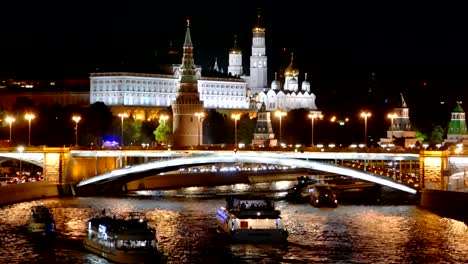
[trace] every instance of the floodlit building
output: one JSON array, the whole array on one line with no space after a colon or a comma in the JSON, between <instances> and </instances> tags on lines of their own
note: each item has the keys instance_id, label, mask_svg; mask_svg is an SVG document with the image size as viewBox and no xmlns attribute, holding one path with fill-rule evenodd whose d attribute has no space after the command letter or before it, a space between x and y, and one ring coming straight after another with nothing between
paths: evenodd
<instances>
[{"instance_id":1,"label":"floodlit building","mask_svg":"<svg viewBox=\"0 0 468 264\"><path fill-rule=\"evenodd\" d=\"M242 51L237 45L237 38L234 39L234 46L229 51L228 77L204 77L200 66L195 66L195 75L199 97L205 109L241 110L256 112L264 101L267 111L274 111L278 109L288 110L301 108L316 109L315 102L315 96L312 92L308 81L304 80L299 88L298 78L299 72L293 63L293 58L291 54L291 66L286 70L287 78L283 87L276 86L276 79L269 88L267 78L268 70L265 35L267 30L263 25L262 17L259 13L255 24L252 29L252 45L249 68L250 76L244 75L242 56ZM156 118L159 109L170 107L176 99L178 90L181 80L181 65L173 64L167 68L167 74L124 72L95 72L90 74L90 103L103 102L116 112L127 111L146 119ZM214 70L220 68L216 59Z\"/></svg>"}]
</instances>

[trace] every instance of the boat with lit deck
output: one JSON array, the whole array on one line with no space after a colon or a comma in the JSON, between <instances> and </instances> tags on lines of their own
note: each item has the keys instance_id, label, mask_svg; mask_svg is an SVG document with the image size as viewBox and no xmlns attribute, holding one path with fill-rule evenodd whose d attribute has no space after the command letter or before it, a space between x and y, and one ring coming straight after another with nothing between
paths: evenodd
<instances>
[{"instance_id":1,"label":"boat with lit deck","mask_svg":"<svg viewBox=\"0 0 468 264\"><path fill-rule=\"evenodd\" d=\"M134 263L157 262L158 258L158 254L156 236L156 230L148 226L147 221L142 213L131 213L123 218L110 217L105 215L93 218L88 221L88 225L87 234L83 242L86 249L109 260L119 263Z\"/></svg>"},{"instance_id":2,"label":"boat with lit deck","mask_svg":"<svg viewBox=\"0 0 468 264\"><path fill-rule=\"evenodd\" d=\"M230 197L226 199L226 207L220 207L217 211L216 216L217 220L218 232L230 236L234 242L270 243L287 242L288 233L280 216L280 211L275 209L273 201L266 199L243 199Z\"/></svg>"}]
</instances>

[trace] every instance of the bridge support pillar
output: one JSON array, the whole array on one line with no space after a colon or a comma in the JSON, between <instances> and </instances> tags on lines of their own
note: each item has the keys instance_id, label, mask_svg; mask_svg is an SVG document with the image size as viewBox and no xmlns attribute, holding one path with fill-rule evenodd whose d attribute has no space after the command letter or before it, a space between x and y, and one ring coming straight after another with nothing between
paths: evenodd
<instances>
[{"instance_id":1,"label":"bridge support pillar","mask_svg":"<svg viewBox=\"0 0 468 264\"><path fill-rule=\"evenodd\" d=\"M420 186L425 189L443 190L447 190L448 184L449 161L450 151L421 151L420 156Z\"/></svg>"}]
</instances>

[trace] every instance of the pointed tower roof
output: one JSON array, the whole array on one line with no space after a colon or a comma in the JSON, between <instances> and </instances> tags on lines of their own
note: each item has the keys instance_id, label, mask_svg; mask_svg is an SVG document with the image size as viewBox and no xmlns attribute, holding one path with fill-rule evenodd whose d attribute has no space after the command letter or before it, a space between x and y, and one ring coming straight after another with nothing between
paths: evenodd
<instances>
[{"instance_id":1,"label":"pointed tower roof","mask_svg":"<svg viewBox=\"0 0 468 264\"><path fill-rule=\"evenodd\" d=\"M401 99L401 107L403 108L407 108L407 105L405 101L402 93L400 93Z\"/></svg>"},{"instance_id":2,"label":"pointed tower roof","mask_svg":"<svg viewBox=\"0 0 468 264\"><path fill-rule=\"evenodd\" d=\"M193 53L193 47L191 39L190 30L190 22L187 18L187 27L184 44L183 48L183 52L182 63L180 69L181 83L194 83L196 84L191 86L191 90L195 89L197 92L196 82L197 84L196 71L196 67L194 62Z\"/></svg>"},{"instance_id":3,"label":"pointed tower roof","mask_svg":"<svg viewBox=\"0 0 468 264\"><path fill-rule=\"evenodd\" d=\"M461 101L457 101L457 105L456 106L453 110L452 112L464 113L464 111L462 107L461 106L462 102Z\"/></svg>"},{"instance_id":4,"label":"pointed tower roof","mask_svg":"<svg viewBox=\"0 0 468 264\"><path fill-rule=\"evenodd\" d=\"M187 21L187 26L185 38L184 45L184 47L193 47L193 45L191 40L190 27L189 29L190 24L190 20L188 18Z\"/></svg>"},{"instance_id":5,"label":"pointed tower roof","mask_svg":"<svg viewBox=\"0 0 468 264\"><path fill-rule=\"evenodd\" d=\"M217 61L217 57L215 57L215 61L213 69L214 71L218 71L219 72L220 71L218 65Z\"/></svg>"},{"instance_id":6,"label":"pointed tower roof","mask_svg":"<svg viewBox=\"0 0 468 264\"><path fill-rule=\"evenodd\" d=\"M260 109L259 108L258 112L266 112L266 107L265 102L262 102Z\"/></svg>"}]
</instances>

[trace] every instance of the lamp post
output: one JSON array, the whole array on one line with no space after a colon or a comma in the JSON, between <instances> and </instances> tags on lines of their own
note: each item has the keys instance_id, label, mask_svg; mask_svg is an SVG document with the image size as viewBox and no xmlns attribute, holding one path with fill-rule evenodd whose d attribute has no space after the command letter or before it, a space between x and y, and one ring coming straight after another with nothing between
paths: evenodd
<instances>
[{"instance_id":1,"label":"lamp post","mask_svg":"<svg viewBox=\"0 0 468 264\"><path fill-rule=\"evenodd\" d=\"M24 150L24 147L22 146L18 146L18 152L20 152L20 156L19 160L20 162L20 166L19 171L20 169L20 175L19 175L21 178L22 174L22 154Z\"/></svg>"},{"instance_id":2,"label":"lamp post","mask_svg":"<svg viewBox=\"0 0 468 264\"><path fill-rule=\"evenodd\" d=\"M363 116L365 123L365 145L367 148L367 118L371 116L371 113L369 112L362 112L361 115L362 118Z\"/></svg>"},{"instance_id":3,"label":"lamp post","mask_svg":"<svg viewBox=\"0 0 468 264\"><path fill-rule=\"evenodd\" d=\"M161 114L159 118L160 122L162 121L164 127L166 124L167 119L168 121L169 116L163 114L162 116Z\"/></svg>"},{"instance_id":4,"label":"lamp post","mask_svg":"<svg viewBox=\"0 0 468 264\"><path fill-rule=\"evenodd\" d=\"M275 116L279 118L280 131L279 132L279 143L281 146L282 136L282 117L287 115L287 113L283 111L279 110L275 112Z\"/></svg>"},{"instance_id":5,"label":"lamp post","mask_svg":"<svg viewBox=\"0 0 468 264\"><path fill-rule=\"evenodd\" d=\"M233 114L232 113L231 118L234 119L235 127L235 138L234 145L235 143L235 147L236 149L238 145L237 140L237 122L240 118L240 114L238 112L237 114Z\"/></svg>"},{"instance_id":6,"label":"lamp post","mask_svg":"<svg viewBox=\"0 0 468 264\"><path fill-rule=\"evenodd\" d=\"M35 118L35 115L30 113L26 114L25 115L25 119L27 119L29 124L28 141L28 146L32 145L30 144L31 134L31 120Z\"/></svg>"},{"instance_id":7,"label":"lamp post","mask_svg":"<svg viewBox=\"0 0 468 264\"><path fill-rule=\"evenodd\" d=\"M391 119L391 124L390 131L392 131L392 140L393 138L394 122L393 122L395 117L396 118L399 116L395 113L391 113L386 116Z\"/></svg>"},{"instance_id":8,"label":"lamp post","mask_svg":"<svg viewBox=\"0 0 468 264\"><path fill-rule=\"evenodd\" d=\"M198 146L200 146L200 142L201 140L200 141L201 135L200 136L201 125L202 121L205 116L205 113L203 112L197 112L194 114L198 119Z\"/></svg>"},{"instance_id":9,"label":"lamp post","mask_svg":"<svg viewBox=\"0 0 468 264\"><path fill-rule=\"evenodd\" d=\"M75 146L78 147L78 124L81 119L81 116L76 115L72 117L72 120L75 121Z\"/></svg>"},{"instance_id":10,"label":"lamp post","mask_svg":"<svg viewBox=\"0 0 468 264\"><path fill-rule=\"evenodd\" d=\"M123 147L124 145L124 131L123 133L124 129L123 129L124 127L124 118L127 118L128 116L128 114L126 113L119 113L118 115L121 119L121 143Z\"/></svg>"},{"instance_id":11,"label":"lamp post","mask_svg":"<svg viewBox=\"0 0 468 264\"><path fill-rule=\"evenodd\" d=\"M9 140L11 143L12 139L12 123L15 122L15 118L11 117L12 116L7 116L6 118L6 122L9 123Z\"/></svg>"},{"instance_id":12,"label":"lamp post","mask_svg":"<svg viewBox=\"0 0 468 264\"><path fill-rule=\"evenodd\" d=\"M310 113L309 114L308 116L311 120L311 146L314 147L314 120L317 118L323 119L323 115L320 113L322 112L314 111Z\"/></svg>"}]
</instances>

